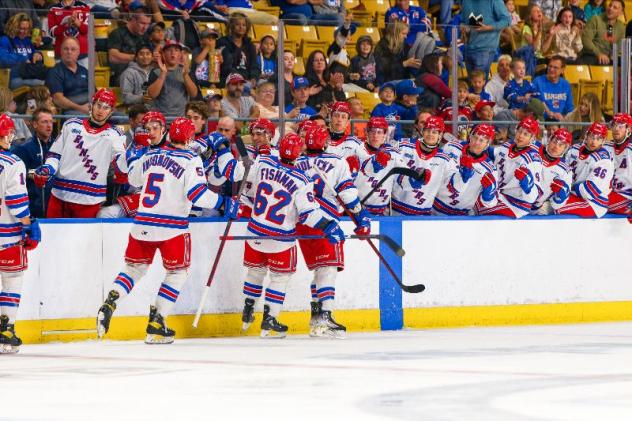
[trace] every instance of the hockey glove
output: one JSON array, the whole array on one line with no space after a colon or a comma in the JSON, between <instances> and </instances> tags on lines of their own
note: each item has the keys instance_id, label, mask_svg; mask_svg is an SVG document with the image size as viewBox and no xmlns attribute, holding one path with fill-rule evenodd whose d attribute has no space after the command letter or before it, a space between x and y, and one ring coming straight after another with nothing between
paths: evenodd
<instances>
[{"instance_id":1,"label":"hockey glove","mask_svg":"<svg viewBox=\"0 0 632 421\"><path fill-rule=\"evenodd\" d=\"M22 225L22 236L24 244L25 249L28 251L35 249L38 245L41 240L41 231L37 220L33 220L30 225Z\"/></svg>"},{"instance_id":2,"label":"hockey glove","mask_svg":"<svg viewBox=\"0 0 632 421\"><path fill-rule=\"evenodd\" d=\"M411 186L414 189L419 189L423 187L424 185L428 184L431 178L431 173L430 169L422 169L418 177L411 177L409 178Z\"/></svg>"},{"instance_id":3,"label":"hockey glove","mask_svg":"<svg viewBox=\"0 0 632 421\"><path fill-rule=\"evenodd\" d=\"M551 183L550 187L554 194L553 197L553 201L557 204L561 204L565 202L568 198L570 194L570 189L567 183L559 178L554 178L552 183Z\"/></svg>"},{"instance_id":4,"label":"hockey glove","mask_svg":"<svg viewBox=\"0 0 632 421\"><path fill-rule=\"evenodd\" d=\"M126 154L126 159L128 167L129 169L131 165L134 161L135 161L142 157L148 150L148 148L146 147L143 147L139 148L131 148L127 149Z\"/></svg>"},{"instance_id":5,"label":"hockey glove","mask_svg":"<svg viewBox=\"0 0 632 421\"><path fill-rule=\"evenodd\" d=\"M373 166L374 172L378 172L386 168L391 158L390 153L385 151L378 151L371 159L371 161Z\"/></svg>"},{"instance_id":6,"label":"hockey glove","mask_svg":"<svg viewBox=\"0 0 632 421\"><path fill-rule=\"evenodd\" d=\"M462 179L464 183L467 183L474 173L473 164L473 158L468 155L464 154L460 157L459 167L459 171Z\"/></svg>"},{"instance_id":7,"label":"hockey glove","mask_svg":"<svg viewBox=\"0 0 632 421\"><path fill-rule=\"evenodd\" d=\"M223 196L224 215L230 219L237 219L238 217L240 202L236 200L229 196Z\"/></svg>"},{"instance_id":8,"label":"hockey glove","mask_svg":"<svg viewBox=\"0 0 632 421\"><path fill-rule=\"evenodd\" d=\"M359 171L360 166L360 162L358 157L354 155L351 155L346 158L347 163L353 180L354 179L355 179Z\"/></svg>"},{"instance_id":9,"label":"hockey glove","mask_svg":"<svg viewBox=\"0 0 632 421\"><path fill-rule=\"evenodd\" d=\"M354 234L362 236L366 236L370 235L371 230L370 223L371 225L370 215L366 209L361 209L360 212L355 215L356 223L357 221L357 226L354 230Z\"/></svg>"},{"instance_id":10,"label":"hockey glove","mask_svg":"<svg viewBox=\"0 0 632 421\"><path fill-rule=\"evenodd\" d=\"M515 177L519 180L519 184L522 190L528 195L532 189L534 185L534 179L532 173L527 167L523 166L518 168L514 172Z\"/></svg>"},{"instance_id":11,"label":"hockey glove","mask_svg":"<svg viewBox=\"0 0 632 421\"><path fill-rule=\"evenodd\" d=\"M43 188L47 184L54 174L54 170L51 165L46 164L42 166L36 168L33 176L35 185L39 188Z\"/></svg>"},{"instance_id":12,"label":"hockey glove","mask_svg":"<svg viewBox=\"0 0 632 421\"><path fill-rule=\"evenodd\" d=\"M324 180L317 174L312 175L312 179L314 186L314 192L317 197L323 197L325 184Z\"/></svg>"},{"instance_id":13,"label":"hockey glove","mask_svg":"<svg viewBox=\"0 0 632 421\"><path fill-rule=\"evenodd\" d=\"M149 147L151 144L151 140L149 134L146 130L140 129L135 131L134 136L134 145L136 148L140 148Z\"/></svg>"},{"instance_id":14,"label":"hockey glove","mask_svg":"<svg viewBox=\"0 0 632 421\"><path fill-rule=\"evenodd\" d=\"M337 222L332 220L322 229L328 241L333 244L336 244L344 241L344 233L339 226Z\"/></svg>"},{"instance_id":15,"label":"hockey glove","mask_svg":"<svg viewBox=\"0 0 632 421\"><path fill-rule=\"evenodd\" d=\"M216 153L223 149L229 149L230 145L229 139L217 132L214 132L205 137L206 142L211 149Z\"/></svg>"},{"instance_id":16,"label":"hockey glove","mask_svg":"<svg viewBox=\"0 0 632 421\"><path fill-rule=\"evenodd\" d=\"M482 199L487 202L491 201L495 195L497 186L495 178L492 174L486 173L481 179L481 185L483 188L481 194Z\"/></svg>"}]
</instances>

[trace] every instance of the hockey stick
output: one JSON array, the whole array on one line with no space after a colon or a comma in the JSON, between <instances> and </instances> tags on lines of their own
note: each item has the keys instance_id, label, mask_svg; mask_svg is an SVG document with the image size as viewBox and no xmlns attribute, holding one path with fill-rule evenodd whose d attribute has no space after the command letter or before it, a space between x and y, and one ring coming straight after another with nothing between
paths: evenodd
<instances>
[{"instance_id":1,"label":"hockey stick","mask_svg":"<svg viewBox=\"0 0 632 421\"><path fill-rule=\"evenodd\" d=\"M197 329L199 320L217 269L219 261L225 245L228 234L232 225L233 219L228 219L218 250L213 263L211 271L198 306L192 326ZM248 177L252 163L249 158L247 150L240 136L237 136L236 141L236 145L245 167L246 168L239 188L234 198L239 199L244 188L247 183L246 181Z\"/></svg>"},{"instance_id":2,"label":"hockey stick","mask_svg":"<svg viewBox=\"0 0 632 421\"><path fill-rule=\"evenodd\" d=\"M220 240L234 240L238 241L249 240L292 240L315 239L325 239L328 237L315 235L304 235L282 236L255 236L257 235L249 236L245 235L243 236L232 236L220 237ZM345 235L344 239L356 239L361 240L374 239L385 242L398 256L403 257L405 253L404 249L399 246L395 241L385 234L375 234L371 235Z\"/></svg>"},{"instance_id":3,"label":"hockey stick","mask_svg":"<svg viewBox=\"0 0 632 421\"><path fill-rule=\"evenodd\" d=\"M397 275L380 252L371 239L366 239L367 242L378 257L379 259L395 281L403 291L410 293L418 293L425 290L425 286L422 284L409 285L404 285ZM346 206L333 187L328 183L322 173L315 166L313 167L322 179L325 185L335 196L338 202L343 208L345 212L351 219L357 227L358 226L358 222L355 216Z\"/></svg>"},{"instance_id":4,"label":"hockey stick","mask_svg":"<svg viewBox=\"0 0 632 421\"><path fill-rule=\"evenodd\" d=\"M425 174L426 170L422 168L421 173L409 168L398 167L394 167L386 174L366 196L361 200L361 204L364 204L384 183L388 178L395 174L399 175L403 175L419 180L423 178Z\"/></svg>"}]
</instances>

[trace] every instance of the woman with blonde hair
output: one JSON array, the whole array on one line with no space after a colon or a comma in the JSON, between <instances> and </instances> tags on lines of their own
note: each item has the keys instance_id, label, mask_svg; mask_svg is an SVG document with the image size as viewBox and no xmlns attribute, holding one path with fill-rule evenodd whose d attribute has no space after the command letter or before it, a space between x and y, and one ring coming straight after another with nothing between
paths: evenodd
<instances>
[{"instance_id":1,"label":"woman with blonde hair","mask_svg":"<svg viewBox=\"0 0 632 421\"><path fill-rule=\"evenodd\" d=\"M17 13L10 18L7 22L4 29L5 35L0 38L0 67L9 68L11 69L9 85L11 89L16 89L22 86L32 86L43 85L46 74L46 69L43 64L43 55L35 49L31 39L32 22L30 17L25 13Z\"/></svg>"},{"instance_id":2,"label":"woman with blonde hair","mask_svg":"<svg viewBox=\"0 0 632 421\"><path fill-rule=\"evenodd\" d=\"M13 143L14 144L18 145L23 143L31 137L31 132L23 119L14 117L16 109L16 104L14 100L13 93L10 89L4 87L0 87L0 114L5 113L11 117L15 126L15 131Z\"/></svg>"},{"instance_id":3,"label":"woman with blonde hair","mask_svg":"<svg viewBox=\"0 0 632 421\"><path fill-rule=\"evenodd\" d=\"M57 114L57 109L53 101L52 96L47 86L37 86L32 88L25 96L27 104L27 106L25 114L30 115L38 108L43 108L47 109L51 111L53 115Z\"/></svg>"},{"instance_id":4,"label":"woman with blonde hair","mask_svg":"<svg viewBox=\"0 0 632 421\"><path fill-rule=\"evenodd\" d=\"M421 60L414 58L407 58L409 48L405 43L409 30L408 25L400 21L396 21L388 24L385 30L385 35L377 44L374 51L376 66L377 84L380 85L388 81L395 81L410 78L412 75L412 69L419 69L421 65Z\"/></svg>"},{"instance_id":5,"label":"woman with blonde hair","mask_svg":"<svg viewBox=\"0 0 632 421\"><path fill-rule=\"evenodd\" d=\"M601 108L600 100L596 94L590 92L585 94L580 98L579 105L575 110L565 116L563 121L567 123L581 123L604 122L605 120ZM588 125L583 126L576 124L569 124L565 127L573 133L574 144L575 143L582 138Z\"/></svg>"}]
</instances>

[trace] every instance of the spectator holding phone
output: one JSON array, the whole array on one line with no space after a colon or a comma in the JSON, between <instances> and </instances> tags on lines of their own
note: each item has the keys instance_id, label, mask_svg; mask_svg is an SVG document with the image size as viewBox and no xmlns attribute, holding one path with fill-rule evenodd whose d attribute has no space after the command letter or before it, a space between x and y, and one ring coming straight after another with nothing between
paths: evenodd
<instances>
[{"instance_id":1,"label":"spectator holding phone","mask_svg":"<svg viewBox=\"0 0 632 421\"><path fill-rule=\"evenodd\" d=\"M88 67L88 19L90 12L90 7L84 2L77 0L63 0L49 8L48 17L49 31L55 38L54 48L56 57L61 57L61 47L63 40L67 37L72 37L78 39L80 46L80 51L79 62L83 67Z\"/></svg>"}]
</instances>

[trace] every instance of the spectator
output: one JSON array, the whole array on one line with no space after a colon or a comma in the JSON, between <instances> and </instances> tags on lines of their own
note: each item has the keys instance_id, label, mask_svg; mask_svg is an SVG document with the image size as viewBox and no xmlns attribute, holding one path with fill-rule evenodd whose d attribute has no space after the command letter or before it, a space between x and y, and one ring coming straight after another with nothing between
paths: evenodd
<instances>
[{"instance_id":1,"label":"spectator","mask_svg":"<svg viewBox=\"0 0 632 421\"><path fill-rule=\"evenodd\" d=\"M528 104L531 98L536 98L541 99L539 90L526 79L525 78L525 62L521 59L515 59L512 63L512 68L514 79L508 82L505 87L503 97L509 105L508 109L524 108L525 105Z\"/></svg>"},{"instance_id":2,"label":"spectator","mask_svg":"<svg viewBox=\"0 0 632 421\"><path fill-rule=\"evenodd\" d=\"M23 161L26 168L27 176L26 184L29 198L29 207L32 218L44 218L46 215L46 206L50 197L51 187L50 183L43 188L36 187L32 176L29 172L43 165L47 154L53 141L52 135L53 129L53 115L51 111L45 108L37 108L34 112L32 118L32 125L34 134L26 143L12 148L12 152L18 156Z\"/></svg>"},{"instance_id":3,"label":"spectator","mask_svg":"<svg viewBox=\"0 0 632 421\"><path fill-rule=\"evenodd\" d=\"M601 109L600 99L594 93L590 92L585 94L580 98L579 105L574 111L565 116L564 122L573 123L580 123L605 122L604 116ZM588 124L584 126L580 125L574 125L570 124L565 126L573 135L574 143L579 143L583 138L585 131L588 127Z\"/></svg>"},{"instance_id":4,"label":"spectator","mask_svg":"<svg viewBox=\"0 0 632 421\"><path fill-rule=\"evenodd\" d=\"M533 5L538 6L541 10L544 16L549 20L553 21L557 18L559 11L562 7L562 0L530 0L529 5Z\"/></svg>"},{"instance_id":5,"label":"spectator","mask_svg":"<svg viewBox=\"0 0 632 421\"><path fill-rule=\"evenodd\" d=\"M329 13L315 13L312 5L321 5L325 0L272 0L270 5L279 7L281 10L281 19L292 25L327 25L340 26L340 19L337 15L333 15ZM332 0L335 8L335 4L342 3L342 0Z\"/></svg>"},{"instance_id":6,"label":"spectator","mask_svg":"<svg viewBox=\"0 0 632 421\"><path fill-rule=\"evenodd\" d=\"M481 100L489 101L491 99L489 94L483 90L486 82L486 74L479 70L473 70L469 75L469 79L470 87L469 91L470 95L470 98L473 98L475 103Z\"/></svg>"},{"instance_id":7,"label":"spectator","mask_svg":"<svg viewBox=\"0 0 632 421\"><path fill-rule=\"evenodd\" d=\"M234 119L228 116L224 116L219 119L217 126L217 131L225 137L230 141L231 150L234 156L239 156L239 153L236 147L236 137L237 131Z\"/></svg>"},{"instance_id":8,"label":"spectator","mask_svg":"<svg viewBox=\"0 0 632 421\"><path fill-rule=\"evenodd\" d=\"M36 51L31 41L31 36L32 23L28 15L24 13L17 13L10 18L5 27L5 35L0 38L0 67L8 67L11 69L9 87L12 89L16 89L22 86L34 86L43 85L47 70L43 63L43 55L38 51Z\"/></svg>"},{"instance_id":9,"label":"spectator","mask_svg":"<svg viewBox=\"0 0 632 421\"><path fill-rule=\"evenodd\" d=\"M534 87L539 90L542 100L546 107L545 118L551 121L562 121L565 115L574 110L571 87L568 81L562 77L566 65L564 58L559 56L553 56L548 62L546 75L539 76L533 80Z\"/></svg>"},{"instance_id":10,"label":"spectator","mask_svg":"<svg viewBox=\"0 0 632 421\"><path fill-rule=\"evenodd\" d=\"M580 0L568 0L568 6L571 10L574 16L577 25L582 31L587 21L584 10L579 6Z\"/></svg>"},{"instance_id":11,"label":"spectator","mask_svg":"<svg viewBox=\"0 0 632 421\"><path fill-rule=\"evenodd\" d=\"M358 120L365 119L365 110L364 106L359 98L354 97L347 99L351 109L351 120ZM364 139L366 135L367 122L352 122L352 132L351 134L361 139Z\"/></svg>"},{"instance_id":12,"label":"spectator","mask_svg":"<svg viewBox=\"0 0 632 421\"><path fill-rule=\"evenodd\" d=\"M193 50L192 56L194 65L192 70L197 85L203 87L212 87L220 83L221 59L221 52L216 49L216 45L219 35L216 30L210 28L200 33L200 40L201 46Z\"/></svg>"},{"instance_id":13,"label":"spectator","mask_svg":"<svg viewBox=\"0 0 632 421\"><path fill-rule=\"evenodd\" d=\"M147 95L153 99L153 105L155 109L161 112L166 116L179 116L183 115L186 104L191 98L195 98L198 94L198 89L189 72L190 63L186 55L183 56L183 51L186 47L181 44L174 41L168 40L163 48L161 53L154 53L154 57L157 63L157 67L152 70L149 75Z\"/></svg>"},{"instance_id":14,"label":"spectator","mask_svg":"<svg viewBox=\"0 0 632 421\"><path fill-rule=\"evenodd\" d=\"M425 11L421 6L410 6L410 0L396 0L395 5L387 10L385 14L385 24L388 25L390 23L399 21L409 25L409 31L406 38L406 44L411 47L415 42L418 34L426 34L431 31L432 24Z\"/></svg>"},{"instance_id":15,"label":"spectator","mask_svg":"<svg viewBox=\"0 0 632 421\"><path fill-rule=\"evenodd\" d=\"M400 119L400 115L402 111L401 106L395 103L396 97L396 85L392 82L387 82L380 86L379 93L380 103L375 106L371 112L371 117L383 117L392 125L398 120ZM395 138L399 139L402 134L400 126L396 124L395 129Z\"/></svg>"},{"instance_id":16,"label":"spectator","mask_svg":"<svg viewBox=\"0 0 632 421\"><path fill-rule=\"evenodd\" d=\"M494 112L496 113L509 107L508 103L504 98L504 91L505 87L511 79L512 69L512 58L508 55L503 55L499 57L498 62L497 71L487 83L484 89L489 96L491 101L495 102Z\"/></svg>"},{"instance_id":17,"label":"spectator","mask_svg":"<svg viewBox=\"0 0 632 421\"><path fill-rule=\"evenodd\" d=\"M547 36L542 45L543 51L547 51L551 55L559 55L565 58L568 64L576 61L578 56L582 49L581 30L577 25L575 17L572 11L569 7L565 7L560 10L556 22L556 24L549 29Z\"/></svg>"},{"instance_id":18,"label":"spectator","mask_svg":"<svg viewBox=\"0 0 632 421\"><path fill-rule=\"evenodd\" d=\"M32 115L34 111L38 108L45 108L51 111L53 115L58 114L55 106L53 102L52 97L49 90L46 86L35 86L30 89L30 91L25 94L25 98L27 106L25 114Z\"/></svg>"},{"instance_id":19,"label":"spectator","mask_svg":"<svg viewBox=\"0 0 632 421\"><path fill-rule=\"evenodd\" d=\"M256 89L256 105L259 110L259 117L270 119L275 119L279 118L279 107L274 105L274 101L276 92L276 85L272 82L265 80L260 80Z\"/></svg>"},{"instance_id":20,"label":"spectator","mask_svg":"<svg viewBox=\"0 0 632 421\"><path fill-rule=\"evenodd\" d=\"M242 76L254 86L256 81L259 77L260 72L256 60L256 48L247 34L251 31L251 23L243 13L234 13L229 16L228 27L228 35L218 39L217 44L217 48L222 50L221 79L223 81L232 73L238 73Z\"/></svg>"},{"instance_id":21,"label":"spectator","mask_svg":"<svg viewBox=\"0 0 632 421\"><path fill-rule=\"evenodd\" d=\"M463 0L460 14L466 22L470 15L477 16L482 15L482 24L469 30L469 38L464 49L464 60L469 75L473 70L479 70L483 71L485 75L489 75L489 70L499 44L500 33L503 28L508 27L511 23L511 16L507 10L502 0Z\"/></svg>"},{"instance_id":22,"label":"spectator","mask_svg":"<svg viewBox=\"0 0 632 421\"><path fill-rule=\"evenodd\" d=\"M506 122L508 121L517 123L527 117L540 121L544 119L545 106L543 102L533 97L525 107L505 110L496 113L493 119L496 122ZM499 133L496 139L500 142L514 138L516 129L516 124L497 124L497 130Z\"/></svg>"},{"instance_id":23,"label":"spectator","mask_svg":"<svg viewBox=\"0 0 632 421\"><path fill-rule=\"evenodd\" d=\"M284 103L287 104L292 101L291 88L294 77L295 79L294 70L296 60L293 51L285 50L283 54L283 89L278 91L277 96L275 99L275 104L279 104L279 96L282 95L284 96ZM274 75L270 80L274 81L278 80L278 75Z\"/></svg>"},{"instance_id":24,"label":"spectator","mask_svg":"<svg viewBox=\"0 0 632 421\"><path fill-rule=\"evenodd\" d=\"M522 36L523 42L520 49L529 48L530 53L527 59L524 55L527 68L527 74L531 75L535 75L535 66L538 61L542 61L544 57L543 41L545 36L547 22L540 7L536 5L531 5L529 11L529 12L522 31ZM534 57L535 61L531 58Z\"/></svg>"},{"instance_id":25,"label":"spectator","mask_svg":"<svg viewBox=\"0 0 632 421\"><path fill-rule=\"evenodd\" d=\"M120 15L120 11L118 8L118 2L115 0L85 0L84 2L90 6L90 11L96 19L117 19Z\"/></svg>"},{"instance_id":26,"label":"spectator","mask_svg":"<svg viewBox=\"0 0 632 421\"><path fill-rule=\"evenodd\" d=\"M446 99L451 97L452 91L440 77L443 69L443 65L442 56L433 54L427 56L423 59L419 75L416 80L418 85L424 89L419 98L419 106L435 109Z\"/></svg>"},{"instance_id":27,"label":"spectator","mask_svg":"<svg viewBox=\"0 0 632 421\"><path fill-rule=\"evenodd\" d=\"M143 126L142 122L143 118L147 112L147 107L143 104L136 104L128 107L128 119L129 129L125 132L126 140L126 148L133 144L136 129Z\"/></svg>"},{"instance_id":28,"label":"spectator","mask_svg":"<svg viewBox=\"0 0 632 421\"><path fill-rule=\"evenodd\" d=\"M494 116L494 111L493 111L495 104L494 102L485 100L480 100L476 105L474 110L476 115L475 119L480 121L491 122Z\"/></svg>"},{"instance_id":29,"label":"spectator","mask_svg":"<svg viewBox=\"0 0 632 421\"><path fill-rule=\"evenodd\" d=\"M260 78L269 79L273 77L277 72L277 64L276 41L272 35L264 35L261 39L258 53L256 59L260 72Z\"/></svg>"},{"instance_id":30,"label":"spectator","mask_svg":"<svg viewBox=\"0 0 632 421\"><path fill-rule=\"evenodd\" d=\"M330 78L330 74L325 56L323 52L319 50L316 50L311 52L307 59L306 66L305 65L306 71L305 75L309 81L310 85L310 96L309 103L311 107L318 110L324 102L324 91L327 87Z\"/></svg>"},{"instance_id":31,"label":"spectator","mask_svg":"<svg viewBox=\"0 0 632 421\"><path fill-rule=\"evenodd\" d=\"M214 21L225 22L226 20L216 7L214 1L200 0L150 0L154 5L153 9L154 15L157 21L163 20L163 15L168 17L169 20L178 21L189 21L192 16L196 16L199 19ZM181 43L185 42L176 38ZM147 5L151 4L148 0Z\"/></svg>"},{"instance_id":32,"label":"spectator","mask_svg":"<svg viewBox=\"0 0 632 421\"><path fill-rule=\"evenodd\" d=\"M78 64L78 59L80 52L79 42L76 38L70 37L66 37L62 43L61 48L61 61L56 64L48 73L46 83L49 88L52 95L54 104L65 112L63 114L88 114L89 110L88 81L89 76L86 68Z\"/></svg>"},{"instance_id":33,"label":"spectator","mask_svg":"<svg viewBox=\"0 0 632 421\"><path fill-rule=\"evenodd\" d=\"M108 60L112 71L110 83L113 86L118 86L118 81L120 74L124 71L128 64L134 60L136 52L141 45L147 44L147 40L145 34L151 22L151 18L148 10L144 7L137 7L131 10L130 19L125 26L119 27L109 34L108 39Z\"/></svg>"},{"instance_id":34,"label":"spectator","mask_svg":"<svg viewBox=\"0 0 632 421\"><path fill-rule=\"evenodd\" d=\"M4 87L0 87L0 114L5 113L11 117L14 123L15 127L13 142L13 144L18 145L23 143L32 136L31 135L30 131L23 119L15 117L16 105L14 100L13 93L10 89Z\"/></svg>"},{"instance_id":35,"label":"spectator","mask_svg":"<svg viewBox=\"0 0 632 421\"><path fill-rule=\"evenodd\" d=\"M89 6L84 2L77 0L62 0L49 9L48 16L49 33L55 38L54 48L56 57L60 57L61 53L61 47L63 40L67 37L73 37L79 40L80 48L80 52L79 61L82 66L88 68L88 19L90 12Z\"/></svg>"},{"instance_id":36,"label":"spectator","mask_svg":"<svg viewBox=\"0 0 632 421\"><path fill-rule=\"evenodd\" d=\"M292 102L286 105L285 112L287 118L299 120L301 121L309 118L317 113L313 108L307 105L310 95L311 88L309 80L304 77L295 77L292 83Z\"/></svg>"},{"instance_id":37,"label":"spectator","mask_svg":"<svg viewBox=\"0 0 632 421\"><path fill-rule=\"evenodd\" d=\"M390 23L386 26L384 37L380 39L375 48L374 54L376 62L376 73L378 86L386 82L399 80L409 78L412 74L413 69L419 69L421 65L421 60L414 58L406 58L408 53L409 48L405 42L409 32L408 26L404 22L397 21Z\"/></svg>"},{"instance_id":38,"label":"spectator","mask_svg":"<svg viewBox=\"0 0 632 421\"><path fill-rule=\"evenodd\" d=\"M166 26L164 22L156 22L150 26L147 34L149 46L153 52L158 51L163 47L165 42L166 36L165 30Z\"/></svg>"},{"instance_id":39,"label":"spectator","mask_svg":"<svg viewBox=\"0 0 632 421\"><path fill-rule=\"evenodd\" d=\"M586 64L592 64L607 65L611 64L612 45L617 42L625 36L625 25L618 19L622 16L624 9L624 5L623 0L611 0L606 10L603 14L590 18L582 33L582 39L583 47L581 61Z\"/></svg>"},{"instance_id":40,"label":"spectator","mask_svg":"<svg viewBox=\"0 0 632 421\"><path fill-rule=\"evenodd\" d=\"M226 90L227 95L222 101L222 110L223 114L234 119L257 118L259 115L259 110L256 104L255 99L251 96L243 96L243 92L246 82L242 75L238 73L231 73L226 80ZM243 126L243 121L238 121L235 126L239 129Z\"/></svg>"},{"instance_id":41,"label":"spectator","mask_svg":"<svg viewBox=\"0 0 632 421\"><path fill-rule=\"evenodd\" d=\"M41 29L41 25L40 20L34 6L33 0L2 0L0 10L0 31L3 30L10 17L17 13L26 13L30 18L34 28Z\"/></svg>"},{"instance_id":42,"label":"spectator","mask_svg":"<svg viewBox=\"0 0 632 421\"><path fill-rule=\"evenodd\" d=\"M344 83L347 71L346 67L335 61L329 68L329 73L328 82L322 90L315 95L311 95L308 104L318 112L324 116L328 116L329 112L328 107L337 101L346 101L346 95L344 91Z\"/></svg>"},{"instance_id":43,"label":"spectator","mask_svg":"<svg viewBox=\"0 0 632 421\"><path fill-rule=\"evenodd\" d=\"M226 16L233 13L241 13L247 16L250 21L254 24L261 25L275 25L278 21L277 17L265 12L254 9L251 2L248 0L217 0L214 7Z\"/></svg>"},{"instance_id":44,"label":"spectator","mask_svg":"<svg viewBox=\"0 0 632 421\"><path fill-rule=\"evenodd\" d=\"M172 39L186 46L191 50L200 47L200 28L196 19L203 19L202 15L198 14L202 10L207 10L213 13L210 8L196 9L195 20L193 17L186 9L187 3L183 3L185 7L179 7L172 11L168 15L175 15L174 19L171 26L166 32L165 39ZM221 21L225 21L225 17L221 17ZM188 4L192 4L189 0Z\"/></svg>"},{"instance_id":45,"label":"spectator","mask_svg":"<svg viewBox=\"0 0 632 421\"><path fill-rule=\"evenodd\" d=\"M605 13L605 8L604 4L605 0L589 0L587 4L584 6L585 19L587 23L593 16L599 16Z\"/></svg>"},{"instance_id":46,"label":"spectator","mask_svg":"<svg viewBox=\"0 0 632 421\"><path fill-rule=\"evenodd\" d=\"M336 26L341 26L343 23L347 14L344 3L344 0L312 0L310 3L314 11L314 15L313 15L310 23L315 25Z\"/></svg>"},{"instance_id":47,"label":"spectator","mask_svg":"<svg viewBox=\"0 0 632 421\"><path fill-rule=\"evenodd\" d=\"M185 110L185 116L192 121L195 127L195 138L199 138L206 135L207 131L205 130L208 117L208 110L205 103L201 101L191 101L186 105Z\"/></svg>"},{"instance_id":48,"label":"spectator","mask_svg":"<svg viewBox=\"0 0 632 421\"><path fill-rule=\"evenodd\" d=\"M218 123L218 119L223 116L221 109L221 102L223 97L220 91L215 91L211 90L206 96L205 99L207 106L208 114L209 118L208 127L208 132L210 133L216 130Z\"/></svg>"},{"instance_id":49,"label":"spectator","mask_svg":"<svg viewBox=\"0 0 632 421\"><path fill-rule=\"evenodd\" d=\"M415 119L415 124L413 129L412 138L418 138L423 136L423 130L424 124L428 117L434 115L434 110L429 108L420 108Z\"/></svg>"},{"instance_id":50,"label":"spectator","mask_svg":"<svg viewBox=\"0 0 632 421\"><path fill-rule=\"evenodd\" d=\"M149 75L153 68L153 55L148 45L143 45L136 52L134 61L130 63L120 76L120 85L123 104L128 105L149 103L151 99L147 93Z\"/></svg>"},{"instance_id":51,"label":"spectator","mask_svg":"<svg viewBox=\"0 0 632 421\"><path fill-rule=\"evenodd\" d=\"M518 13L517 13L514 0L504 0L504 2L508 12L510 13L511 19L511 26L514 26L519 24L522 20L522 19Z\"/></svg>"},{"instance_id":52,"label":"spectator","mask_svg":"<svg viewBox=\"0 0 632 421\"><path fill-rule=\"evenodd\" d=\"M349 78L354 84L371 92L377 91L376 80L376 64L375 57L373 53L373 41L371 37L367 35L364 35L359 37L356 43L356 49L357 55L351 59L351 64L349 72Z\"/></svg>"},{"instance_id":53,"label":"spectator","mask_svg":"<svg viewBox=\"0 0 632 421\"><path fill-rule=\"evenodd\" d=\"M401 108L399 112L399 120L413 121L417 118L418 108L417 104L419 95L423 92L423 89L417 87L412 79L404 79L406 80L399 81L396 86L397 103ZM402 129L400 137L411 137L413 130L413 124L407 123L406 124L402 123Z\"/></svg>"}]
</instances>

